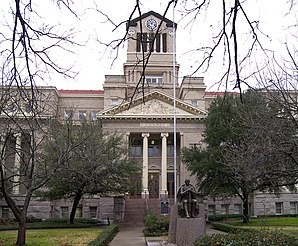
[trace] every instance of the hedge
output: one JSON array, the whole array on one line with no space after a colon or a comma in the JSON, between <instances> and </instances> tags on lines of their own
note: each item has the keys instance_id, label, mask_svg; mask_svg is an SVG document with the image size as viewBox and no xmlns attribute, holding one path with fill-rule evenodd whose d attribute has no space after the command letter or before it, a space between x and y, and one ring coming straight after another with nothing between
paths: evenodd
<instances>
[{"instance_id":1,"label":"hedge","mask_svg":"<svg viewBox=\"0 0 298 246\"><path fill-rule=\"evenodd\" d=\"M216 222L212 222L212 226L214 229L229 233L235 233L233 234L237 233L251 231L257 231L257 229L249 228L243 228L239 227L224 223Z\"/></svg>"},{"instance_id":2,"label":"hedge","mask_svg":"<svg viewBox=\"0 0 298 246\"><path fill-rule=\"evenodd\" d=\"M276 232L271 232L266 230L264 231L258 231L244 231L234 234L229 234L225 235L221 234L216 234L208 236L200 237L202 238L197 239L194 245L197 246L213 245L220 246L244 246L242 245L259 246L298 246L298 239Z\"/></svg>"},{"instance_id":3,"label":"hedge","mask_svg":"<svg viewBox=\"0 0 298 246\"><path fill-rule=\"evenodd\" d=\"M107 246L112 240L119 231L119 226L116 224L112 224L105 228L104 230L97 238L89 243L88 246Z\"/></svg>"},{"instance_id":4,"label":"hedge","mask_svg":"<svg viewBox=\"0 0 298 246\"><path fill-rule=\"evenodd\" d=\"M145 227L144 232L145 237L160 236L168 234L169 226L169 217L167 216L163 216L157 213L150 212L145 215L144 220Z\"/></svg>"}]
</instances>

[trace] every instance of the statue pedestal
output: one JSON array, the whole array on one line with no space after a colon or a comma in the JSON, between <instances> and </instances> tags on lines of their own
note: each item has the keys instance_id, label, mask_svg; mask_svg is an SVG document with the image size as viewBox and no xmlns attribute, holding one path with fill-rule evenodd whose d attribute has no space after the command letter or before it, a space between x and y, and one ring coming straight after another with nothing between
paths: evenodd
<instances>
[{"instance_id":1,"label":"statue pedestal","mask_svg":"<svg viewBox=\"0 0 298 246\"><path fill-rule=\"evenodd\" d=\"M186 245L194 245L195 240L199 237L202 236L206 235L206 227L205 218L177 218L176 233L176 244L181 246Z\"/></svg>"},{"instance_id":2,"label":"statue pedestal","mask_svg":"<svg viewBox=\"0 0 298 246\"><path fill-rule=\"evenodd\" d=\"M169 231L169 242L180 246L189 245L193 245L193 244L198 237L206 235L206 224L204 212L204 205L200 203L200 210L199 217L195 218L182 218L178 216L178 210L177 205L175 205L171 206L170 220Z\"/></svg>"}]
</instances>

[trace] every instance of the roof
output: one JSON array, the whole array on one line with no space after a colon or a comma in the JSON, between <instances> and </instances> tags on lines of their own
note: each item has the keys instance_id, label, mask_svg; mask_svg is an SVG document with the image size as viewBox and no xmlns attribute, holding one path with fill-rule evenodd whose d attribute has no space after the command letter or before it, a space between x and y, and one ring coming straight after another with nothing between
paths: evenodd
<instances>
[{"instance_id":1,"label":"roof","mask_svg":"<svg viewBox=\"0 0 298 246\"><path fill-rule=\"evenodd\" d=\"M141 21L140 20L145 18L151 15L152 15L166 23L167 27L173 27L173 23L174 25L174 27L177 28L177 24L163 16L153 11L148 11L150 12L145 13L138 17L127 22L127 29L130 26L137 26L137 23Z\"/></svg>"},{"instance_id":2,"label":"roof","mask_svg":"<svg viewBox=\"0 0 298 246\"><path fill-rule=\"evenodd\" d=\"M98 117L103 119L104 118L111 118L115 119L122 118L149 118L173 118L173 97L162 92L158 91L153 91L138 97L134 99L130 102L124 102L123 104L110 108L104 110L98 113ZM203 109L195 107L190 104L186 103L182 100L176 99L177 113L177 117L180 119L202 119L207 116L207 112ZM179 114L178 109L181 110ZM153 104L148 103L151 101ZM163 104L158 102L164 102ZM158 101L153 100L157 99Z\"/></svg>"},{"instance_id":3,"label":"roof","mask_svg":"<svg viewBox=\"0 0 298 246\"><path fill-rule=\"evenodd\" d=\"M216 92L206 91L205 94L205 96L224 96L225 94L232 95L239 95L239 93L237 92Z\"/></svg>"},{"instance_id":4,"label":"roof","mask_svg":"<svg viewBox=\"0 0 298 246\"><path fill-rule=\"evenodd\" d=\"M82 94L99 95L99 94L102 95L104 94L104 91L102 90L59 90L57 91L61 94L75 94L80 95Z\"/></svg>"}]
</instances>

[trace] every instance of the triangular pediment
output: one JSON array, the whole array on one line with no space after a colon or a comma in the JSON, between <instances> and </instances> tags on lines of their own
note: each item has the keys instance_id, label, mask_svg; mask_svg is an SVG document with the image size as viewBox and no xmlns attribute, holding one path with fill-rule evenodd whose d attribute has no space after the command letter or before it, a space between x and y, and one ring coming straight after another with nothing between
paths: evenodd
<instances>
[{"instance_id":1,"label":"triangular pediment","mask_svg":"<svg viewBox=\"0 0 298 246\"><path fill-rule=\"evenodd\" d=\"M109 117L132 118L145 118L172 118L174 114L174 98L164 93L157 91L155 91L139 97L135 99L131 102L123 103L123 104L100 112L98 116L101 118ZM193 106L178 99L176 99L176 118L204 118L208 115L206 111Z\"/></svg>"},{"instance_id":2,"label":"triangular pediment","mask_svg":"<svg viewBox=\"0 0 298 246\"><path fill-rule=\"evenodd\" d=\"M174 22L165 17L161 15L160 14L153 11L148 11L150 12L145 13L138 17L131 20L127 23L127 27L133 26L137 26L140 21L141 20L150 16L153 16L158 19L163 21L169 27L173 27L173 24L175 28L177 27L177 23L172 23Z\"/></svg>"}]
</instances>

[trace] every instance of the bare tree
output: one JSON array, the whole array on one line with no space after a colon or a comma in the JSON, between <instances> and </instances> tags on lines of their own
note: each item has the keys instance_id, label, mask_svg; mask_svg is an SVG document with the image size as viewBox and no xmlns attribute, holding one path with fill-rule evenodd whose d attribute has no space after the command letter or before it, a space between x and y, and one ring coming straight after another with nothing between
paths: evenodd
<instances>
[{"instance_id":1,"label":"bare tree","mask_svg":"<svg viewBox=\"0 0 298 246\"><path fill-rule=\"evenodd\" d=\"M260 5L255 1L242 1L238 0L232 1L212 1L208 0L186 1L168 0L165 8L162 12L163 19L156 30L153 39L149 41L154 43L163 21L166 16L171 14L172 7L178 14L177 24L183 25L184 29L188 29L190 34L195 33L203 39L208 39L203 35L209 35L207 44L203 44L199 41L192 50L187 51L187 55L194 57L192 69L192 75L199 72L203 73L207 71L214 60L221 60L222 73L219 79L215 81L220 86L224 85L226 89L229 89L231 84L233 89L237 89L240 93L248 87L254 87L255 81L251 80L252 76L261 71L272 58L274 51L268 44L272 37L267 35L258 18L251 15L251 9ZM114 58L116 59L123 44L129 37L129 31L128 27L131 21L136 18L141 17L143 13L141 1L137 0L128 18L118 23L113 20L110 13L105 13L98 9L98 13L106 18L106 22L111 24L114 31L126 24L126 31L122 37L105 43L100 40L100 43L105 45L107 49L114 53ZM130 100L139 92L144 93L144 89L146 85L144 77L146 69L152 53L150 49L146 52L143 51L142 58L137 61L135 66L142 66L142 75L136 85L135 90ZM211 32L207 34L199 32L200 22L204 22L205 18L210 25ZM290 0L285 3L283 0L280 4L287 4L288 10L284 15L291 15L296 4L296 0ZM142 26L141 19L139 19L141 34L144 30ZM142 40L143 44L147 45L148 40ZM265 4L262 8L268 8Z\"/></svg>"},{"instance_id":2,"label":"bare tree","mask_svg":"<svg viewBox=\"0 0 298 246\"><path fill-rule=\"evenodd\" d=\"M45 23L37 11L35 3L31 1L16 0L11 3L4 3L6 8L2 10L2 25L0 36L1 49L0 51L2 63L0 77L1 81L0 96L1 145L0 188L0 193L4 198L19 225L16 245L26 245L26 235L25 226L28 207L34 191L43 186L51 176L43 159L42 148L44 140L47 136L47 130L57 118L57 108L58 102L55 90L49 88L40 90L36 82L42 80L50 72L55 72L64 76L71 77L75 74L68 68L64 68L58 64L51 51L66 51L70 45L74 45L73 38L74 34L72 30L60 32L56 26ZM58 0L56 4L62 4L70 9L70 2Z\"/></svg>"}]
</instances>

